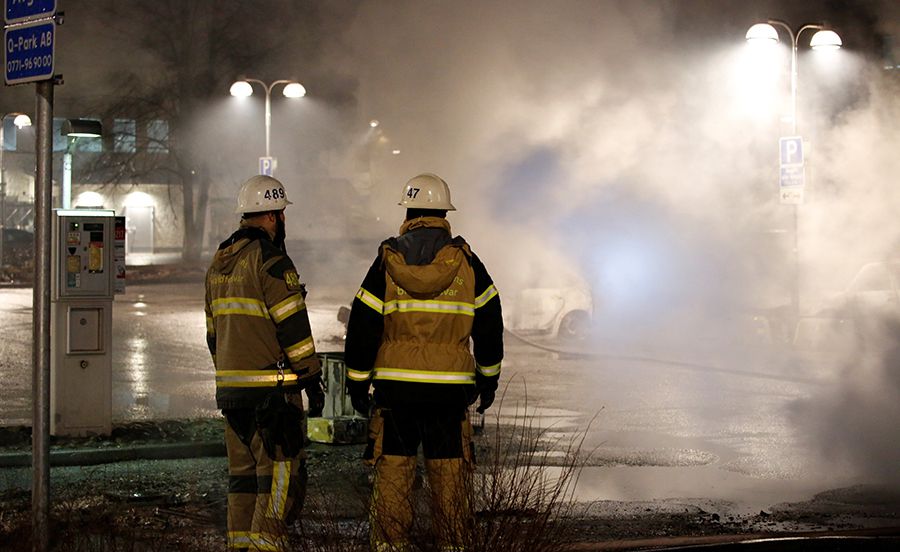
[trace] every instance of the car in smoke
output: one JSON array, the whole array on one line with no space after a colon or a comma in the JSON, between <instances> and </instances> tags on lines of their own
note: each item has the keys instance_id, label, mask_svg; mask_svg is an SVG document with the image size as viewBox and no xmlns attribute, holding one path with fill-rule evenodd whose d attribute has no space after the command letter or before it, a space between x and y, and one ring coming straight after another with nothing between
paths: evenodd
<instances>
[{"instance_id":1,"label":"car in smoke","mask_svg":"<svg viewBox=\"0 0 900 552\"><path fill-rule=\"evenodd\" d=\"M900 260L893 260L866 263L858 271L843 291L827 299L826 303L816 314L820 316L826 316L842 318L880 317L900 315Z\"/></svg>"},{"instance_id":2,"label":"car in smoke","mask_svg":"<svg viewBox=\"0 0 900 552\"><path fill-rule=\"evenodd\" d=\"M900 324L900 259L865 263L855 274L845 289L826 298L809 316L802 318L798 324L794 342L800 345L823 346L833 346L844 342L849 339L861 344L885 323Z\"/></svg>"},{"instance_id":3,"label":"car in smoke","mask_svg":"<svg viewBox=\"0 0 900 552\"><path fill-rule=\"evenodd\" d=\"M506 328L514 333L524 335L542 335L563 339L581 339L587 336L591 329L593 310L593 299L589 290L578 285L568 287L537 287L523 289L513 293L511 297L504 297L504 321Z\"/></svg>"},{"instance_id":4,"label":"car in smoke","mask_svg":"<svg viewBox=\"0 0 900 552\"><path fill-rule=\"evenodd\" d=\"M571 340L582 339L587 336L591 329L593 302L590 294L586 289L574 288L529 288L513 294L512 298L504 297L503 316L505 329L521 336L541 335ZM336 319L344 325L344 338L346 338L346 327L349 321L350 307L340 306Z\"/></svg>"}]
</instances>

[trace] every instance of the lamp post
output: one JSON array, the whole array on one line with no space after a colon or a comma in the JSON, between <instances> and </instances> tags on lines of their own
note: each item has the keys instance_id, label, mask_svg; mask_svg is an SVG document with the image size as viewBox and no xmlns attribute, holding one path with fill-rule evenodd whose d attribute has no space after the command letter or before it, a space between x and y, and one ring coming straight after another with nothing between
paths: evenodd
<instances>
[{"instance_id":1,"label":"lamp post","mask_svg":"<svg viewBox=\"0 0 900 552\"><path fill-rule=\"evenodd\" d=\"M4 242L6 238L5 233L5 203L7 183L5 177L5 168L3 162L3 153L5 149L4 124L7 117L14 116L14 125L19 129L32 125L31 118L27 115L22 113L15 112L8 113L0 117L0 267L2 267L4 262Z\"/></svg>"},{"instance_id":2,"label":"lamp post","mask_svg":"<svg viewBox=\"0 0 900 552\"><path fill-rule=\"evenodd\" d=\"M277 80L267 84L259 79L249 78L241 78L230 86L230 94L235 97L247 97L251 96L253 92L251 83L256 83L262 86L265 92L265 141L266 145L265 154L266 159L271 159L270 152L271 112L271 93L275 85L284 84L283 95L289 98L299 98L306 95L306 88L301 84L293 80ZM274 170L274 166L270 168Z\"/></svg>"},{"instance_id":3,"label":"lamp post","mask_svg":"<svg viewBox=\"0 0 900 552\"><path fill-rule=\"evenodd\" d=\"M61 198L61 205L63 209L71 209L72 181L72 151L77 140L82 137L97 138L102 136L102 125L99 121L86 119L68 119L63 123L62 134L68 137L67 147L63 157L63 178Z\"/></svg>"},{"instance_id":4,"label":"lamp post","mask_svg":"<svg viewBox=\"0 0 900 552\"><path fill-rule=\"evenodd\" d=\"M770 19L763 23L754 24L747 32L745 38L750 44L775 44L780 40L775 25L786 30L791 39L791 60L790 73L791 79L790 116L792 136L796 136L798 127L797 120L797 105L798 71L797 67L799 38L805 30L816 31L810 41L810 47L814 50L835 50L841 48L842 42L838 34L824 25L820 24L804 24L795 31L784 20ZM795 320L799 317L800 284L799 269L799 201L793 203L794 265L794 274L792 290L792 307Z\"/></svg>"}]
</instances>

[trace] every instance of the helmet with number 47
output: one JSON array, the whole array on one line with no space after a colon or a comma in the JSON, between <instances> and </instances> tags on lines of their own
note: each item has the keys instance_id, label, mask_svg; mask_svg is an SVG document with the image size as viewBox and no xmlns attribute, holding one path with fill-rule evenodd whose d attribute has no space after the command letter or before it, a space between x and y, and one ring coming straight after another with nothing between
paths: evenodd
<instances>
[{"instance_id":1,"label":"helmet with number 47","mask_svg":"<svg viewBox=\"0 0 900 552\"><path fill-rule=\"evenodd\" d=\"M407 208L424 209L445 210L452 211L457 209L450 203L450 192L447 183L437 175L430 173L423 173L412 178L406 183L401 199L398 204Z\"/></svg>"},{"instance_id":2,"label":"helmet with number 47","mask_svg":"<svg viewBox=\"0 0 900 552\"><path fill-rule=\"evenodd\" d=\"M246 213L254 213L281 210L292 203L287 197L283 184L278 180L272 177L264 175L256 175L244 182L238 194L238 203L235 213L241 214Z\"/></svg>"}]
</instances>

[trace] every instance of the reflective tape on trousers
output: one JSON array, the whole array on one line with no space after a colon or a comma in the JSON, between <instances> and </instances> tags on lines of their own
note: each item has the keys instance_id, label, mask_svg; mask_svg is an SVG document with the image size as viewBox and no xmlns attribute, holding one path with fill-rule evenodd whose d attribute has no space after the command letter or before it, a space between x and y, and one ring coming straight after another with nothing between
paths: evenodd
<instances>
[{"instance_id":1,"label":"reflective tape on trousers","mask_svg":"<svg viewBox=\"0 0 900 552\"><path fill-rule=\"evenodd\" d=\"M428 371L404 369L392 368L382 368L376 367L374 371L374 379L426 383L457 384L471 384L475 382L475 377L474 373L468 372L450 372Z\"/></svg>"},{"instance_id":2,"label":"reflective tape on trousers","mask_svg":"<svg viewBox=\"0 0 900 552\"><path fill-rule=\"evenodd\" d=\"M257 387L276 386L279 380L285 383L297 382L298 375L291 372L280 374L276 371L270 370L248 370L246 371L218 371L216 374L216 383L218 387Z\"/></svg>"}]
</instances>

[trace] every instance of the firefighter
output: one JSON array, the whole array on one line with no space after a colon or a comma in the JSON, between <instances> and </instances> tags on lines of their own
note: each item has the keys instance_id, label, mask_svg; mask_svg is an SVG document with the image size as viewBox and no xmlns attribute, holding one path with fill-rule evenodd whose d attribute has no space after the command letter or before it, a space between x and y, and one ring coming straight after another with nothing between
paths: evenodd
<instances>
[{"instance_id":1,"label":"firefighter","mask_svg":"<svg viewBox=\"0 0 900 552\"><path fill-rule=\"evenodd\" d=\"M264 175L249 178L240 189L236 212L242 215L239 228L220 245L207 272L205 304L208 346L215 366L217 407L221 409L226 420L225 438L229 467L227 549L278 551L287 550L287 525L300 513L306 489L305 425L301 389L307 392L310 416L321 416L324 400L320 370L305 304L306 289L285 249L285 207L291 204L280 181Z\"/></svg>"},{"instance_id":2,"label":"firefighter","mask_svg":"<svg viewBox=\"0 0 900 552\"><path fill-rule=\"evenodd\" d=\"M345 353L347 387L355 410L370 415L369 384L374 391L365 461L374 468L375 476L370 511L370 538L373 551L409 549L409 532L413 517L411 494L415 476L418 448L422 446L431 499L433 535L440 551L465 550L474 518L471 509L471 471L474 466L472 427L468 418L467 407L479 400L477 411L482 414L493 403L503 355L501 306L499 295L487 270L462 237L452 237L446 212L454 210L447 183L437 175L424 173L407 181L399 205L406 207L406 217L397 236L384 241L353 302L347 330Z\"/></svg>"}]
</instances>

